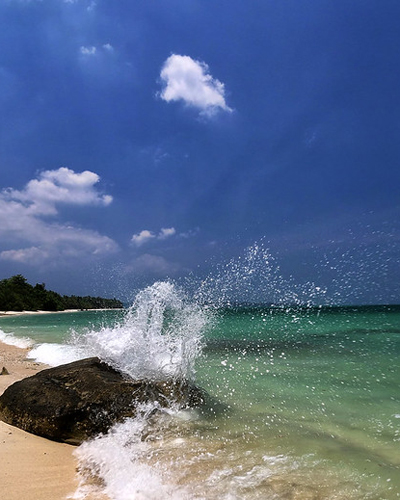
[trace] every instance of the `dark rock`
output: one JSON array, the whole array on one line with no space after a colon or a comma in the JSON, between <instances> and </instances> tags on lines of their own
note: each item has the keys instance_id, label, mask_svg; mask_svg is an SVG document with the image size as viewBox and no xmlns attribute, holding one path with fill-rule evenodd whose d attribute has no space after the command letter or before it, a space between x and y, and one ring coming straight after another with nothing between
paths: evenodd
<instances>
[{"instance_id":1,"label":"dark rock","mask_svg":"<svg viewBox=\"0 0 400 500\"><path fill-rule=\"evenodd\" d=\"M8 370L4 367L3 366L1 373L0 371L0 375L9 375L9 374Z\"/></svg>"},{"instance_id":2,"label":"dark rock","mask_svg":"<svg viewBox=\"0 0 400 500\"><path fill-rule=\"evenodd\" d=\"M203 391L186 381L164 381L132 380L97 358L89 358L43 371L13 384L0 397L0 418L5 422L37 435L57 441L73 444L77 444L100 433L106 433L113 424L135 415L138 404L151 401L156 402L163 408L177 402L182 407L198 407L203 404L205 395Z\"/></svg>"}]
</instances>

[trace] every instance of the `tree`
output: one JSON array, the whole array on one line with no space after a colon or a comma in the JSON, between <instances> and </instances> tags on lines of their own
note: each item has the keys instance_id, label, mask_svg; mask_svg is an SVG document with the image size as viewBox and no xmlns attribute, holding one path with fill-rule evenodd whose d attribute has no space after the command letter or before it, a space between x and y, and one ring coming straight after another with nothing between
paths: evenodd
<instances>
[{"instance_id":1,"label":"tree","mask_svg":"<svg viewBox=\"0 0 400 500\"><path fill-rule=\"evenodd\" d=\"M25 277L19 274L0 281L0 310L8 311L37 310L59 311L67 309L89 309L112 308L123 308L123 303L115 298L111 299L87 296L83 297L75 296L63 296L53 291L46 290L44 283L38 283L34 286L30 285L27 281Z\"/></svg>"}]
</instances>

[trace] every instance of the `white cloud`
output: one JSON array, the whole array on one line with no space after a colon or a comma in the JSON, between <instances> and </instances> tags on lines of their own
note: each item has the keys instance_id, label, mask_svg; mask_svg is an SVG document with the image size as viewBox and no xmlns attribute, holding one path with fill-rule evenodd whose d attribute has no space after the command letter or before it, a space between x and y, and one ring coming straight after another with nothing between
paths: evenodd
<instances>
[{"instance_id":1,"label":"white cloud","mask_svg":"<svg viewBox=\"0 0 400 500\"><path fill-rule=\"evenodd\" d=\"M30 263L36 265L40 265L48 259L49 255L46 251L36 247L31 247L22 249L4 251L0 252L0 259L12 261L22 263Z\"/></svg>"},{"instance_id":2,"label":"white cloud","mask_svg":"<svg viewBox=\"0 0 400 500\"><path fill-rule=\"evenodd\" d=\"M95 205L106 206L111 203L112 197L98 192L95 187L99 180L99 175L89 171L78 173L66 168L61 169L41 172L37 179L30 180L22 190L7 189L0 192L0 247L0 259L28 263L33 265L56 259L82 258L88 256L107 254L117 251L118 245L111 239L92 230L85 229L69 224L63 224L48 219L51 215L54 219L58 214L58 204L84 206Z\"/></svg>"},{"instance_id":3,"label":"white cloud","mask_svg":"<svg viewBox=\"0 0 400 500\"><path fill-rule=\"evenodd\" d=\"M210 75L208 66L203 62L197 61L188 56L184 56L172 54L165 62L162 68L160 76L165 86L161 92L160 97L167 102L180 100L184 102L188 105L199 109L205 114L213 114L218 109L229 112L233 110L226 104L224 84Z\"/></svg>"},{"instance_id":4,"label":"white cloud","mask_svg":"<svg viewBox=\"0 0 400 500\"><path fill-rule=\"evenodd\" d=\"M97 50L95 46L81 46L80 49L80 53L83 55L88 56L95 55L97 51Z\"/></svg>"},{"instance_id":5,"label":"white cloud","mask_svg":"<svg viewBox=\"0 0 400 500\"><path fill-rule=\"evenodd\" d=\"M162 228L158 234L148 230L143 230L139 233L132 235L131 242L138 247L139 247L153 239L164 240L176 234L176 229L172 227L170 228Z\"/></svg>"},{"instance_id":6,"label":"white cloud","mask_svg":"<svg viewBox=\"0 0 400 500\"><path fill-rule=\"evenodd\" d=\"M99 205L108 206L112 201L112 196L99 194L94 186L101 180L96 173L89 171L85 171L81 173L76 173L72 170L61 166L58 170L50 170L41 172L38 179L34 179L28 182L24 189L20 191L12 189L5 190L2 194L2 198L21 202L29 204L29 209L32 213L41 214L57 214L56 204L83 205Z\"/></svg>"},{"instance_id":7,"label":"white cloud","mask_svg":"<svg viewBox=\"0 0 400 500\"><path fill-rule=\"evenodd\" d=\"M133 235L131 240L135 245L139 247L140 246L152 239L156 238L156 235L152 232L148 230L142 230L142 231L138 233Z\"/></svg>"},{"instance_id":8,"label":"white cloud","mask_svg":"<svg viewBox=\"0 0 400 500\"><path fill-rule=\"evenodd\" d=\"M78 49L81 55L85 60L86 58L87 57L96 56L96 58L102 54L106 53L110 54L114 53L114 47L109 43L105 43L98 47L94 46L82 46Z\"/></svg>"},{"instance_id":9,"label":"white cloud","mask_svg":"<svg viewBox=\"0 0 400 500\"><path fill-rule=\"evenodd\" d=\"M175 228L171 227L173 228L162 228L158 236L158 239L165 239L172 236L176 234L176 232Z\"/></svg>"}]
</instances>

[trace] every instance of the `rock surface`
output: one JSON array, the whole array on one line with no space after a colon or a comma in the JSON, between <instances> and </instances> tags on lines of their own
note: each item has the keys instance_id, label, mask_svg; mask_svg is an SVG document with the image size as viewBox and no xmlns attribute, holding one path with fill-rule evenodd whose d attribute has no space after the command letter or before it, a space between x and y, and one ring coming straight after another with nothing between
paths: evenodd
<instances>
[{"instance_id":1,"label":"rock surface","mask_svg":"<svg viewBox=\"0 0 400 500\"><path fill-rule=\"evenodd\" d=\"M128 378L97 358L89 358L53 368L47 369L13 384L0 397L0 419L7 423L34 434L57 441L73 444L77 444L100 433L106 433L113 424L126 418L135 416L138 404L156 400L161 407L166 407L176 402L182 407L192 407L201 406L204 401L204 392L188 382L135 380Z\"/></svg>"}]
</instances>

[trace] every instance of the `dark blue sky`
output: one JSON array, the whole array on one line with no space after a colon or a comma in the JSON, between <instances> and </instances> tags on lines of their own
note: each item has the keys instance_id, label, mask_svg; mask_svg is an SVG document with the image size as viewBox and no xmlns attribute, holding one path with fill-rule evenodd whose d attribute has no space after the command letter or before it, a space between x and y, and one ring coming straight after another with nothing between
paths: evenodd
<instances>
[{"instance_id":1,"label":"dark blue sky","mask_svg":"<svg viewBox=\"0 0 400 500\"><path fill-rule=\"evenodd\" d=\"M130 286L160 278L207 274L216 264L241 255L247 246L259 241L269 249L283 274L298 283L311 281L328 290L328 294L341 302L400 302L400 140L400 5L398 1L342 0L183 1L171 0L4 0L0 8L0 278L21 272L32 282L41 281L63 293L125 293Z\"/></svg>"}]
</instances>

